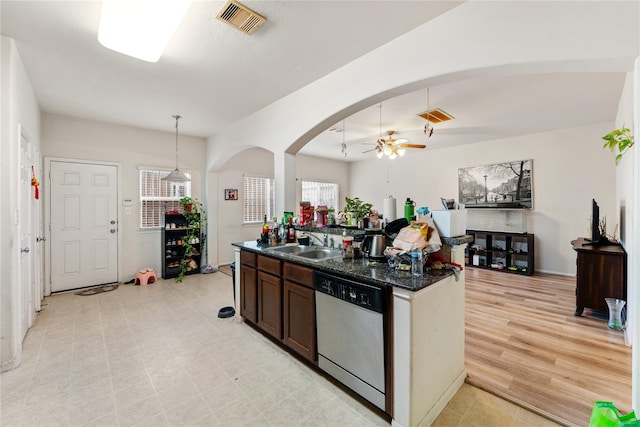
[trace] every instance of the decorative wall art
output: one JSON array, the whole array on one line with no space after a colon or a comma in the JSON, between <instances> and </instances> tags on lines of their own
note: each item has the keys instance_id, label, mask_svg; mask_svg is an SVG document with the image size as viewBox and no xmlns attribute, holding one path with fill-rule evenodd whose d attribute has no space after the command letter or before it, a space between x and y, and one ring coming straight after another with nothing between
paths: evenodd
<instances>
[{"instance_id":1,"label":"decorative wall art","mask_svg":"<svg viewBox=\"0 0 640 427\"><path fill-rule=\"evenodd\" d=\"M516 161L464 168L458 169L459 202L464 204L466 208L507 208L524 209L533 207L532 186L533 181L532 168L532 159Z\"/></svg>"},{"instance_id":2,"label":"decorative wall art","mask_svg":"<svg viewBox=\"0 0 640 427\"><path fill-rule=\"evenodd\" d=\"M225 196L225 200L237 200L238 198L238 190L236 189L225 189L224 192Z\"/></svg>"}]
</instances>

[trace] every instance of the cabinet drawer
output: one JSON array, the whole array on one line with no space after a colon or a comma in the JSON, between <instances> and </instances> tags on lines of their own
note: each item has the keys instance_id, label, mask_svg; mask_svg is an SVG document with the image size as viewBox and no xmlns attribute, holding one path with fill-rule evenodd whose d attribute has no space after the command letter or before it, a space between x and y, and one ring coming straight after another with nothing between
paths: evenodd
<instances>
[{"instance_id":1,"label":"cabinet drawer","mask_svg":"<svg viewBox=\"0 0 640 427\"><path fill-rule=\"evenodd\" d=\"M313 271L312 269L295 264L285 262L284 267L284 275L283 273L285 279L299 284L312 289L314 288L313 281Z\"/></svg>"},{"instance_id":2,"label":"cabinet drawer","mask_svg":"<svg viewBox=\"0 0 640 427\"><path fill-rule=\"evenodd\" d=\"M268 272L275 275L279 277L281 276L281 261L277 259L272 258L260 255L258 257L258 269L262 271Z\"/></svg>"},{"instance_id":3,"label":"cabinet drawer","mask_svg":"<svg viewBox=\"0 0 640 427\"><path fill-rule=\"evenodd\" d=\"M258 254L244 250L242 250L240 256L241 265L242 264L247 265L253 267L257 267L257 261L256 263L257 255Z\"/></svg>"}]
</instances>

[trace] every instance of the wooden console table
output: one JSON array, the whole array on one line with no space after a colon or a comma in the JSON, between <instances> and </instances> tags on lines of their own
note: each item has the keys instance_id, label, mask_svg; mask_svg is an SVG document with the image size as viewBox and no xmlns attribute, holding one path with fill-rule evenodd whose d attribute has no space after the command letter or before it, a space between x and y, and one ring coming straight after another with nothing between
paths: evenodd
<instances>
[{"instance_id":1,"label":"wooden console table","mask_svg":"<svg viewBox=\"0 0 640 427\"><path fill-rule=\"evenodd\" d=\"M574 315L579 317L583 312L584 308L589 308L596 311L606 313L608 309L605 298L614 298L626 300L627 292L626 282L627 270L626 252L619 244L603 245L589 245L589 241L583 238L579 238L571 242L573 248L577 253L576 307Z\"/></svg>"}]
</instances>

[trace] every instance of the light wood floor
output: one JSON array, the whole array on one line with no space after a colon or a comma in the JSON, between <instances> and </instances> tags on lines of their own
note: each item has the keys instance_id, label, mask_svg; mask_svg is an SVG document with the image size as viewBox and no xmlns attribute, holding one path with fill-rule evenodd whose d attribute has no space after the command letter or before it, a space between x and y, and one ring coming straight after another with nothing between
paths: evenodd
<instances>
[{"instance_id":1,"label":"light wood floor","mask_svg":"<svg viewBox=\"0 0 640 427\"><path fill-rule=\"evenodd\" d=\"M530 277L479 269L466 268L466 349L465 362L468 373L468 383L526 407L568 426L588 426L592 407L596 400L612 401L624 412L631 410L631 348L625 346L623 332L608 329L606 319L594 317L586 308L583 317L575 317L575 278L545 274L536 274Z\"/></svg>"}]
</instances>

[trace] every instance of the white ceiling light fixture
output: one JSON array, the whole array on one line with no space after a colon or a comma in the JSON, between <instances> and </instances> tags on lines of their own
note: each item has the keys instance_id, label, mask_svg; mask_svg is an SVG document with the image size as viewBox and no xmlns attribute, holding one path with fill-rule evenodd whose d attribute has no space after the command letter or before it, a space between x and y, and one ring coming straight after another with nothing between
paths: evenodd
<instances>
[{"instance_id":1,"label":"white ceiling light fixture","mask_svg":"<svg viewBox=\"0 0 640 427\"><path fill-rule=\"evenodd\" d=\"M176 122L175 126L176 130L176 168L170 174L160 180L166 181L175 182L190 182L191 180L185 173L179 170L178 165L178 120L183 117L179 115L172 115L173 118L175 118Z\"/></svg>"},{"instance_id":2,"label":"white ceiling light fixture","mask_svg":"<svg viewBox=\"0 0 640 427\"><path fill-rule=\"evenodd\" d=\"M149 62L157 62L165 49L178 26L190 7L192 0L103 0L98 37L99 42L104 46L115 51Z\"/></svg>"}]
</instances>

